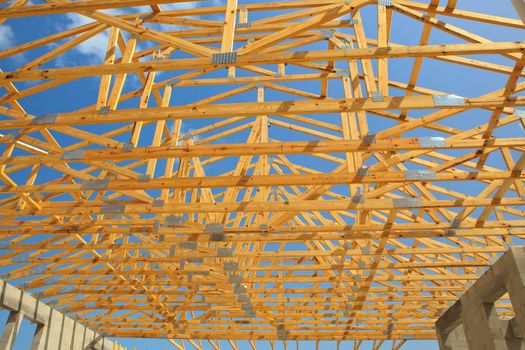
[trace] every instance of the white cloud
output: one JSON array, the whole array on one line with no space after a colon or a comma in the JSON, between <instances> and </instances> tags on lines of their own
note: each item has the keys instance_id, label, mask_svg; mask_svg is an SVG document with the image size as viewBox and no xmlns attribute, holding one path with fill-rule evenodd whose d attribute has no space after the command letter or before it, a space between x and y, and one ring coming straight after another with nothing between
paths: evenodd
<instances>
[{"instance_id":1,"label":"white cloud","mask_svg":"<svg viewBox=\"0 0 525 350\"><path fill-rule=\"evenodd\" d=\"M15 35L13 31L10 26L6 25L0 25L0 50L4 50L13 47L15 44Z\"/></svg>"},{"instance_id":2,"label":"white cloud","mask_svg":"<svg viewBox=\"0 0 525 350\"><path fill-rule=\"evenodd\" d=\"M99 34L80 44L75 49L80 53L91 56L98 59L103 60L105 57L108 40L108 36L107 32L103 32Z\"/></svg>"},{"instance_id":3,"label":"white cloud","mask_svg":"<svg viewBox=\"0 0 525 350\"><path fill-rule=\"evenodd\" d=\"M84 55L89 56L98 62L104 59L108 39L108 35L107 31L105 31L81 43L74 48L74 50ZM73 28L85 25L89 23L93 22L93 20L85 16L73 13L67 13L66 17L68 21L67 25L67 29Z\"/></svg>"},{"instance_id":4,"label":"white cloud","mask_svg":"<svg viewBox=\"0 0 525 350\"><path fill-rule=\"evenodd\" d=\"M183 2L179 3L170 3L162 4L160 5L163 10L169 11L185 9L195 8L199 7L199 2Z\"/></svg>"},{"instance_id":5,"label":"white cloud","mask_svg":"<svg viewBox=\"0 0 525 350\"><path fill-rule=\"evenodd\" d=\"M106 30L87 40L76 46L74 50L80 53L91 57L99 63L105 58L106 51L109 35L108 31ZM74 13L69 13L65 15L68 21L67 25L67 29L69 29L88 24L94 22L91 18ZM125 9L108 9L100 11L114 15L119 15L127 12Z\"/></svg>"},{"instance_id":6,"label":"white cloud","mask_svg":"<svg viewBox=\"0 0 525 350\"><path fill-rule=\"evenodd\" d=\"M84 16L74 13L68 13L67 12L66 17L68 21L67 26L68 28L72 28L84 25L93 22L93 20L88 17Z\"/></svg>"}]
</instances>

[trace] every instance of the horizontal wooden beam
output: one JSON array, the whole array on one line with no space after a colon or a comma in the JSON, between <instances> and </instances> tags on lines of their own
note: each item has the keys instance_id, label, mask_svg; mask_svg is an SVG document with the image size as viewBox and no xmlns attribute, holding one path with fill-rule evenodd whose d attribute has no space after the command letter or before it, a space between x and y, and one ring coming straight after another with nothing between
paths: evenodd
<instances>
[{"instance_id":1,"label":"horizontal wooden beam","mask_svg":"<svg viewBox=\"0 0 525 350\"><path fill-rule=\"evenodd\" d=\"M417 110L428 109L465 110L477 108L508 107L525 106L525 97L521 96L511 97L493 97L463 98L461 103L450 105L437 103L434 96L411 96L385 97L383 101L375 101L371 98L335 99L309 101L257 102L222 104L213 104L201 106L161 107L143 109L130 109L114 110L102 114L96 111L65 113L50 116L50 118L5 120L0 121L0 129L37 128L61 126L88 125L143 121L148 122L163 120L194 119L237 117L247 118L263 113L267 115L307 114L333 113L384 110L399 110L410 109ZM402 125L398 128L402 130L420 126L435 121L421 118ZM16 111L0 107L0 113L19 117L20 113Z\"/></svg>"},{"instance_id":2,"label":"horizontal wooden beam","mask_svg":"<svg viewBox=\"0 0 525 350\"><path fill-rule=\"evenodd\" d=\"M434 57L464 55L513 53L525 50L525 42L493 42L495 43L434 45L420 46L400 46L359 49L324 50L296 52L286 52L266 54L261 53L238 56L234 63L214 64L211 57L157 61L129 63L121 63L108 65L83 66L72 68L56 68L41 70L32 70L0 73L0 84L17 81L57 79L68 79L113 74L158 71L187 70L197 67L202 68L222 67L231 66L241 67L246 65L273 64L281 62L297 63L327 61L352 60L379 58Z\"/></svg>"},{"instance_id":3,"label":"horizontal wooden beam","mask_svg":"<svg viewBox=\"0 0 525 350\"><path fill-rule=\"evenodd\" d=\"M474 180L481 181L510 179L525 180L525 171L512 172L508 171L476 172L454 172L446 173L422 172L420 178L417 171L400 172L396 171L382 171L380 172L358 173L332 173L310 174L266 175L242 176L215 176L180 178L161 178L140 182L134 180L126 180L110 179L103 184L103 190L110 191L135 190L147 190L177 188L216 188L239 187L270 186L302 186L348 184L395 183L401 183L455 181L470 181ZM75 184L59 184L21 185L16 187L6 186L0 187L0 193L28 193L42 192L51 193L89 190L89 186L79 183Z\"/></svg>"},{"instance_id":4,"label":"horizontal wooden beam","mask_svg":"<svg viewBox=\"0 0 525 350\"><path fill-rule=\"evenodd\" d=\"M371 210L427 209L436 208L471 207L502 206L518 206L525 205L525 198L503 198L499 199L483 198L448 200L419 200L415 198L400 198L398 199L364 199L356 202L351 199L345 200L297 200L289 202L259 202L255 201L245 202L187 203L175 204L167 203L162 206L158 206L150 204L136 204L125 200L108 202L99 201L59 202L50 202L44 207L40 209L32 209L28 208L15 213L20 216L59 215L68 215L123 214L161 214L184 213L222 213L245 212L291 212L324 211ZM15 214L14 210L0 207L0 215L6 216Z\"/></svg>"},{"instance_id":5,"label":"horizontal wooden beam","mask_svg":"<svg viewBox=\"0 0 525 350\"><path fill-rule=\"evenodd\" d=\"M85 11L105 9L116 8L120 8L140 6L169 3L181 3L203 1L201 0L117 0L119 1L112 0L108 1L98 0L87 0L85 1L78 1L54 4L42 4L19 7L3 8L5 9L0 10L0 18L16 18L30 16L38 16L71 12Z\"/></svg>"}]
</instances>

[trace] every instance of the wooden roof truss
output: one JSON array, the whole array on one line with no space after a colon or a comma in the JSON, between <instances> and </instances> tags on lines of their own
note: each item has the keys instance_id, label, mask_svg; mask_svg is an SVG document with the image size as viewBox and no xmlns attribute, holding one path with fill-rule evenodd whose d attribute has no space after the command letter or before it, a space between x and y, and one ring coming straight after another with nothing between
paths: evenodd
<instances>
[{"instance_id":1,"label":"wooden roof truss","mask_svg":"<svg viewBox=\"0 0 525 350\"><path fill-rule=\"evenodd\" d=\"M10 59L39 50L43 53L15 70L0 73L0 224L2 277L100 332L117 337L254 340L334 340L395 339L398 345L409 339L434 339L433 323L495 257L525 234L524 138L506 134L525 125L520 107L525 105L523 74L525 42L495 42L455 24L461 21L510 31L525 29L520 20L458 9L454 0L442 5L436 0L311 0L245 3L229 0L223 7L202 1L175 11L163 8L174 0L53 0L36 5L20 0L0 9L0 23L16 19L28 22L72 12L94 21L0 51L0 59ZM447 92L420 80L428 62L485 74L491 90L481 96L461 97L462 86L456 82ZM53 114L39 114L24 106L28 99L62 91L78 80L97 79L97 91L77 91L91 96L92 104L76 110L54 105ZM105 32L107 39L105 61L82 67L53 64L87 40ZM418 44L390 40L398 17L410 22L420 31ZM404 81L394 79L396 61L413 61ZM431 33L447 33L451 42L431 43ZM193 91L194 99L187 104L179 91ZM126 9L118 14L104 10Z\"/></svg>"}]
</instances>

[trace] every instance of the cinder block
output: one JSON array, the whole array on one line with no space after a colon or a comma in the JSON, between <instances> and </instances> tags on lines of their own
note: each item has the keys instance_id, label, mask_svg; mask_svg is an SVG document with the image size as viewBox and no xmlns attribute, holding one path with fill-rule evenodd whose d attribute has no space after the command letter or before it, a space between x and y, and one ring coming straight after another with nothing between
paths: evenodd
<instances>
[{"instance_id":1,"label":"cinder block","mask_svg":"<svg viewBox=\"0 0 525 350\"><path fill-rule=\"evenodd\" d=\"M75 350L83 350L84 348L84 343L85 329L86 329L81 323L77 322L75 322L74 331L73 342L72 349Z\"/></svg>"},{"instance_id":2,"label":"cinder block","mask_svg":"<svg viewBox=\"0 0 525 350\"><path fill-rule=\"evenodd\" d=\"M105 338L102 334L96 333L79 322L68 317L28 294L0 279L0 308L6 309L11 311L8 322L4 328L4 332L0 340L0 350L9 349L14 342L19 327L24 316L31 321L37 323L37 327L32 342L30 350L84 350L88 349L107 350L114 350L115 342Z\"/></svg>"},{"instance_id":3,"label":"cinder block","mask_svg":"<svg viewBox=\"0 0 525 350\"><path fill-rule=\"evenodd\" d=\"M51 311L52 310L50 306L39 301L36 307L35 314L34 319L35 317L35 322L42 324L46 324L49 322Z\"/></svg>"},{"instance_id":4,"label":"cinder block","mask_svg":"<svg viewBox=\"0 0 525 350\"><path fill-rule=\"evenodd\" d=\"M24 292L21 296L20 311L24 314L26 318L33 322L35 321L35 316L37 308L38 301L32 296Z\"/></svg>"},{"instance_id":5,"label":"cinder block","mask_svg":"<svg viewBox=\"0 0 525 350\"><path fill-rule=\"evenodd\" d=\"M62 325L62 332L60 349L63 350L70 350L72 346L72 342L73 338L75 321L68 317L64 317Z\"/></svg>"},{"instance_id":6,"label":"cinder block","mask_svg":"<svg viewBox=\"0 0 525 350\"><path fill-rule=\"evenodd\" d=\"M103 343L104 337L99 333L94 332L93 341L91 342L93 349L100 350L104 350L103 345Z\"/></svg>"},{"instance_id":7,"label":"cinder block","mask_svg":"<svg viewBox=\"0 0 525 350\"><path fill-rule=\"evenodd\" d=\"M525 333L525 247L514 247L494 263L471 287L461 298L460 301L447 310L436 322L436 332L441 350L482 350L521 349L523 341L521 335ZM512 321L501 320L497 315L494 304L505 292L509 292L516 316ZM454 328L458 321L463 332L467 345L462 341L461 336L454 335Z\"/></svg>"},{"instance_id":8,"label":"cinder block","mask_svg":"<svg viewBox=\"0 0 525 350\"><path fill-rule=\"evenodd\" d=\"M46 350L60 350L60 343L62 330L62 326L64 315L56 310L52 309L51 314L50 320L48 324L48 329L47 346Z\"/></svg>"},{"instance_id":9,"label":"cinder block","mask_svg":"<svg viewBox=\"0 0 525 350\"><path fill-rule=\"evenodd\" d=\"M84 342L83 346L84 348L88 348L93 344L94 340L95 332L92 330L86 327L85 329Z\"/></svg>"},{"instance_id":10,"label":"cinder block","mask_svg":"<svg viewBox=\"0 0 525 350\"><path fill-rule=\"evenodd\" d=\"M21 291L15 287L5 282L2 289L2 296L1 307L14 311L18 311L20 306Z\"/></svg>"},{"instance_id":11,"label":"cinder block","mask_svg":"<svg viewBox=\"0 0 525 350\"><path fill-rule=\"evenodd\" d=\"M23 319L23 313L15 311L10 311L8 318L1 335L0 340L0 349L5 350L12 350L14 346L19 329Z\"/></svg>"},{"instance_id":12,"label":"cinder block","mask_svg":"<svg viewBox=\"0 0 525 350\"><path fill-rule=\"evenodd\" d=\"M46 345L47 333L48 329L47 325L42 324L38 324L35 330L35 332L30 349L31 350L46 350Z\"/></svg>"},{"instance_id":13,"label":"cinder block","mask_svg":"<svg viewBox=\"0 0 525 350\"><path fill-rule=\"evenodd\" d=\"M114 343L110 340L104 337L103 340L102 350L114 350Z\"/></svg>"}]
</instances>

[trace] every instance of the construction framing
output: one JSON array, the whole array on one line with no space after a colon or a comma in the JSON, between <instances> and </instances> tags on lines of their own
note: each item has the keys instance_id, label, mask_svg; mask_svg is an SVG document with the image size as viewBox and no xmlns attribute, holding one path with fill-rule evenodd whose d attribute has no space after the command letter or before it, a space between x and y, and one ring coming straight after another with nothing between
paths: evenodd
<instances>
[{"instance_id":1,"label":"construction framing","mask_svg":"<svg viewBox=\"0 0 525 350\"><path fill-rule=\"evenodd\" d=\"M167 338L180 349L185 345L176 340L206 339L218 350L217 340L272 340L355 340L354 350L365 340L374 340L376 350L387 340L395 340L394 350L410 339L435 339L434 322L498 256L525 235L524 147L525 97L519 94L524 90L525 41L494 41L454 23L466 23L513 32L525 30L521 20L461 9L461 1L369 0L311 0L245 3L229 0L219 7L208 1L196 2L153 0L53 0L37 4L18 0L0 9L0 24L71 15L86 17L92 22L20 43L0 52L0 62L22 62L14 69L0 71L0 262L2 278L102 334L115 337ZM428 83L428 76L454 73L459 67L490 88L485 94L469 97L469 80L451 82L447 91ZM78 90L78 99L90 99L81 109L66 104L35 108L34 98L66 93L78 81L97 89ZM106 37L104 60L88 65L74 65L75 49L96 36ZM397 19L414 24L419 43L397 42L392 39ZM396 81L398 67L404 67L408 80Z\"/></svg>"},{"instance_id":2,"label":"construction framing","mask_svg":"<svg viewBox=\"0 0 525 350\"><path fill-rule=\"evenodd\" d=\"M5 350L14 350L17 338L29 337L29 334L22 334L21 327L23 319L27 319L36 325L34 335L30 344L30 350L57 350L61 349L78 350L92 349L97 350L118 350L123 349L120 345L111 341L104 336L86 327L77 321L66 316L11 285L0 280L0 308L9 311L6 323L1 332L0 341L0 347Z\"/></svg>"}]
</instances>

